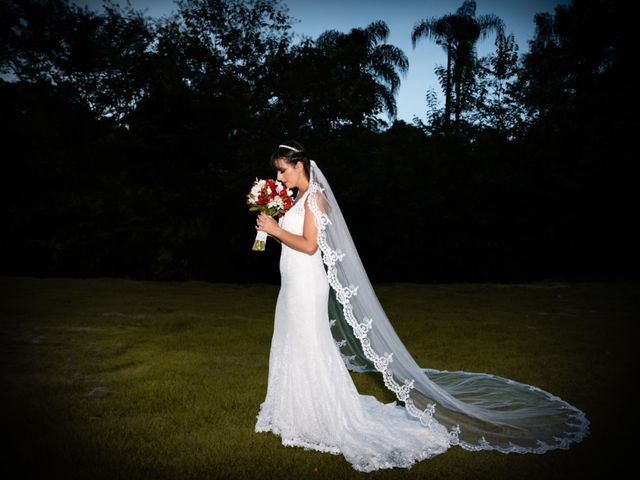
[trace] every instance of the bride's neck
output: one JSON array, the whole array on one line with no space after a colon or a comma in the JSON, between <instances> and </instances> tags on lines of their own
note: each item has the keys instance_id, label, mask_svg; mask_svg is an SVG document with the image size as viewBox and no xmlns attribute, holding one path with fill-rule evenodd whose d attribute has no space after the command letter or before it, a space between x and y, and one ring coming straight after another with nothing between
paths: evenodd
<instances>
[{"instance_id":1,"label":"bride's neck","mask_svg":"<svg viewBox=\"0 0 640 480\"><path fill-rule=\"evenodd\" d=\"M300 195L305 194L309 187L309 181L306 181L306 184L298 187L298 194L296 195Z\"/></svg>"}]
</instances>

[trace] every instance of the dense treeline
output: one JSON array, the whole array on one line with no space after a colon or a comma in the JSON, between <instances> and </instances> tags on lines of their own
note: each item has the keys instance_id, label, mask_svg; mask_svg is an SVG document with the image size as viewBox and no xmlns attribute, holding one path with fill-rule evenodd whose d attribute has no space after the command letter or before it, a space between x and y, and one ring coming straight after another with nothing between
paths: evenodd
<instances>
[{"instance_id":1,"label":"dense treeline","mask_svg":"<svg viewBox=\"0 0 640 480\"><path fill-rule=\"evenodd\" d=\"M416 20L415 39L437 40L447 52L448 65L434 65L447 100L442 107L428 94L426 123L395 120L395 95L408 63L403 51L385 42L389 32L383 20L347 33L332 31L294 43L287 7L276 1L180 0L176 16L154 19L107 2L101 12L86 11L62 1L29 1L1 3L0 101L2 105L4 224L1 248L3 275L111 276L160 279L201 279L215 281L277 281L278 244L269 238L266 253L251 252L256 222L243 201L254 177L274 176L267 162L272 148L286 138L297 138L307 147L332 183L372 281L518 281L542 278L616 278L636 276L637 216L632 202L637 158L631 144L638 127L633 105L630 17L622 1L579 1L535 17L536 33L526 53L519 54L513 37L498 18L475 17L475 2L466 1L449 18ZM495 55L477 59L474 44L484 31L496 40Z\"/></svg>"}]
</instances>

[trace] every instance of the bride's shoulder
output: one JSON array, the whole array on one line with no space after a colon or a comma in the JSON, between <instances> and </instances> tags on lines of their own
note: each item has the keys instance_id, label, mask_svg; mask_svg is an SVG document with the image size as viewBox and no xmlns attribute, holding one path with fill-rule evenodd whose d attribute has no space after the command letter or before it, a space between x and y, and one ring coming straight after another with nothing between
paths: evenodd
<instances>
[{"instance_id":1,"label":"bride's shoulder","mask_svg":"<svg viewBox=\"0 0 640 480\"><path fill-rule=\"evenodd\" d=\"M305 202L305 207L311 207L312 203L323 213L327 213L329 210L329 203L324 193L320 190L316 190L306 197Z\"/></svg>"}]
</instances>

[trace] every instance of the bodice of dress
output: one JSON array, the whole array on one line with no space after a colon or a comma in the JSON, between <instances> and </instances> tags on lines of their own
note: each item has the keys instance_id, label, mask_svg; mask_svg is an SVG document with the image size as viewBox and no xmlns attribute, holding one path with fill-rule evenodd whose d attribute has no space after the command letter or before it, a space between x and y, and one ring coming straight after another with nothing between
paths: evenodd
<instances>
[{"instance_id":1,"label":"bodice of dress","mask_svg":"<svg viewBox=\"0 0 640 480\"><path fill-rule=\"evenodd\" d=\"M279 220L279 225L286 230L298 235L302 235L303 231L305 208L304 203L309 193L308 189L299 199L298 197L293 205ZM284 248L286 245L282 244Z\"/></svg>"},{"instance_id":2,"label":"bodice of dress","mask_svg":"<svg viewBox=\"0 0 640 480\"><path fill-rule=\"evenodd\" d=\"M313 272L321 272L325 275L320 249L318 248L312 255L293 249L282 243L282 248L280 260L280 270L283 283L297 278L298 282L303 277ZM288 231L297 235L303 235L305 211L308 208L305 202L309 193L308 189L302 196L298 198L294 204L278 221L280 227Z\"/></svg>"}]
</instances>

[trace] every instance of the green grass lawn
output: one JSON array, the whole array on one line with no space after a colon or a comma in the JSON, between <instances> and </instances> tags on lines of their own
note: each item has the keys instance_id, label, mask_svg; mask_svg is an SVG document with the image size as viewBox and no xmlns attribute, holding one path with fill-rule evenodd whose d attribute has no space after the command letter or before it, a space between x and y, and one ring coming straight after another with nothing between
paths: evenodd
<instances>
[{"instance_id":1,"label":"green grass lawn","mask_svg":"<svg viewBox=\"0 0 640 480\"><path fill-rule=\"evenodd\" d=\"M3 424L9 445L3 466L18 468L16 479L39 473L37 478L138 479L299 478L417 478L444 479L597 478L597 471L625 464L620 437L634 422L633 396L626 391L635 383L633 353L636 347L638 310L634 302L639 290L637 283L448 284L444 285L376 284L377 294L395 328L421 367L494 373L543 388L584 410L591 423L591 436L570 449L539 455L501 454L493 452L470 453L458 447L412 468L365 473L355 472L343 457L282 446L277 435L254 432L255 417L267 389L268 360L278 286L134 281L122 279L46 279L2 277L2 330ZM352 374L358 389L388 403L395 399L378 374Z\"/></svg>"}]
</instances>

